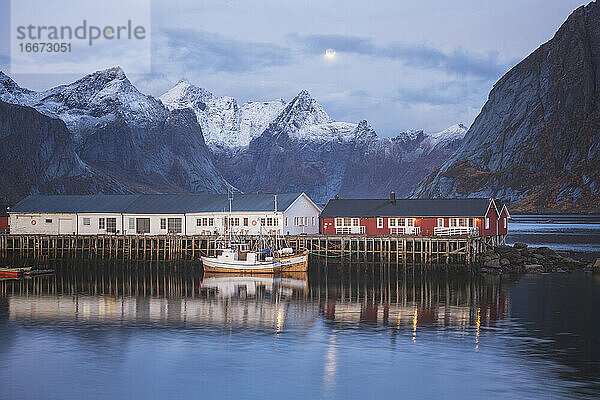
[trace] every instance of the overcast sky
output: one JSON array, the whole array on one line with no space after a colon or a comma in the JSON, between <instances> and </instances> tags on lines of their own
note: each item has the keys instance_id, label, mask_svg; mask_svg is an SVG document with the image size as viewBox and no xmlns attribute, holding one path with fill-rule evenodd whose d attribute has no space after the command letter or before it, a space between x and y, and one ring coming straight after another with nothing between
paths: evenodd
<instances>
[{"instance_id":1,"label":"overcast sky","mask_svg":"<svg viewBox=\"0 0 600 400\"><path fill-rule=\"evenodd\" d=\"M437 1L363 0L328 1L324 0L262 0L240 1L157 0L152 2L152 74L128 76L142 92L158 96L183 77L215 94L233 96L241 102L252 100L290 99L302 89L307 89L334 119L353 122L366 118L381 136L390 136L407 129L440 130L459 121L469 126L483 105L494 82L519 61L550 38L573 10L586 2L571 0L506 0L502 1L470 0ZM76 75L33 75L10 73L21 86L39 90L78 79ZM8 0L0 0L2 22L0 29L0 69L8 71L9 45ZM324 57L326 49L336 50L333 58ZM110 67L99 62L97 69Z\"/></svg>"}]
</instances>

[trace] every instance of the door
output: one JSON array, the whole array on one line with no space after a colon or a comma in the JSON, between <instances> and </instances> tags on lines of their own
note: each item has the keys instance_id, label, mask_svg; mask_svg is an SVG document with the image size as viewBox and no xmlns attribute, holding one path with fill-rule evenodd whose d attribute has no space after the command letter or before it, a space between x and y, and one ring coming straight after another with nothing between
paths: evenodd
<instances>
[{"instance_id":1,"label":"door","mask_svg":"<svg viewBox=\"0 0 600 400\"><path fill-rule=\"evenodd\" d=\"M150 218L136 218L136 230L137 234L141 234L150 233Z\"/></svg>"},{"instance_id":2,"label":"door","mask_svg":"<svg viewBox=\"0 0 600 400\"><path fill-rule=\"evenodd\" d=\"M73 226L73 221L70 219L59 219L59 234L72 234L74 233Z\"/></svg>"}]
</instances>

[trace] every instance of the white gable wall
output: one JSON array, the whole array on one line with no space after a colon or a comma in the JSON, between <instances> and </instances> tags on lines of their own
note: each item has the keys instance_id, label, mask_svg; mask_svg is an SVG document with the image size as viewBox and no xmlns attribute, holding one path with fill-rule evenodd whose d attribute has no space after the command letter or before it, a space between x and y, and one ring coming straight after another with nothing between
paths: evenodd
<instances>
[{"instance_id":1,"label":"white gable wall","mask_svg":"<svg viewBox=\"0 0 600 400\"><path fill-rule=\"evenodd\" d=\"M319 230L319 217L320 211L308 197L306 194L302 193L284 212L283 233L287 235L295 235L303 233L310 234L316 234Z\"/></svg>"},{"instance_id":2,"label":"white gable wall","mask_svg":"<svg viewBox=\"0 0 600 400\"><path fill-rule=\"evenodd\" d=\"M60 219L64 221L62 227L70 226L68 234L74 234L76 231L76 219L75 214L41 213L10 213L10 224L11 234L41 234L54 235L59 234ZM65 231L60 233L67 234Z\"/></svg>"}]
</instances>

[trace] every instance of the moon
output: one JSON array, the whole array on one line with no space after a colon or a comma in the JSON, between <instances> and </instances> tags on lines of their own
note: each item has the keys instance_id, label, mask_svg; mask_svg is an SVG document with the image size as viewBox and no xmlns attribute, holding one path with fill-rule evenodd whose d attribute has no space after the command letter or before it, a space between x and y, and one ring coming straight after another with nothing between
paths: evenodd
<instances>
[{"instance_id":1,"label":"moon","mask_svg":"<svg viewBox=\"0 0 600 400\"><path fill-rule=\"evenodd\" d=\"M328 59L333 59L336 55L336 51L333 49L326 49L325 53L325 57Z\"/></svg>"}]
</instances>

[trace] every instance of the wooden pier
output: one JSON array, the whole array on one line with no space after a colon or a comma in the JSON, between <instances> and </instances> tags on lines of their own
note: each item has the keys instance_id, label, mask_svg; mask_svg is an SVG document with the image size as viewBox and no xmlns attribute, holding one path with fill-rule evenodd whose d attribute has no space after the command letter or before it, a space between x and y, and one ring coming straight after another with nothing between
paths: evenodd
<instances>
[{"instance_id":1,"label":"wooden pier","mask_svg":"<svg viewBox=\"0 0 600 400\"><path fill-rule=\"evenodd\" d=\"M198 260L203 256L215 256L217 248L217 236L200 235L196 236L173 235L169 236L75 235L0 235L0 257L65 258L88 258L158 260ZM398 264L407 263L432 264L472 264L478 261L486 246L484 238L471 236L435 237L392 235L381 236L347 235L300 235L282 237L295 251L309 251L311 257L327 260L344 260L360 262L382 262ZM253 246L259 239L256 235L240 238Z\"/></svg>"}]
</instances>

